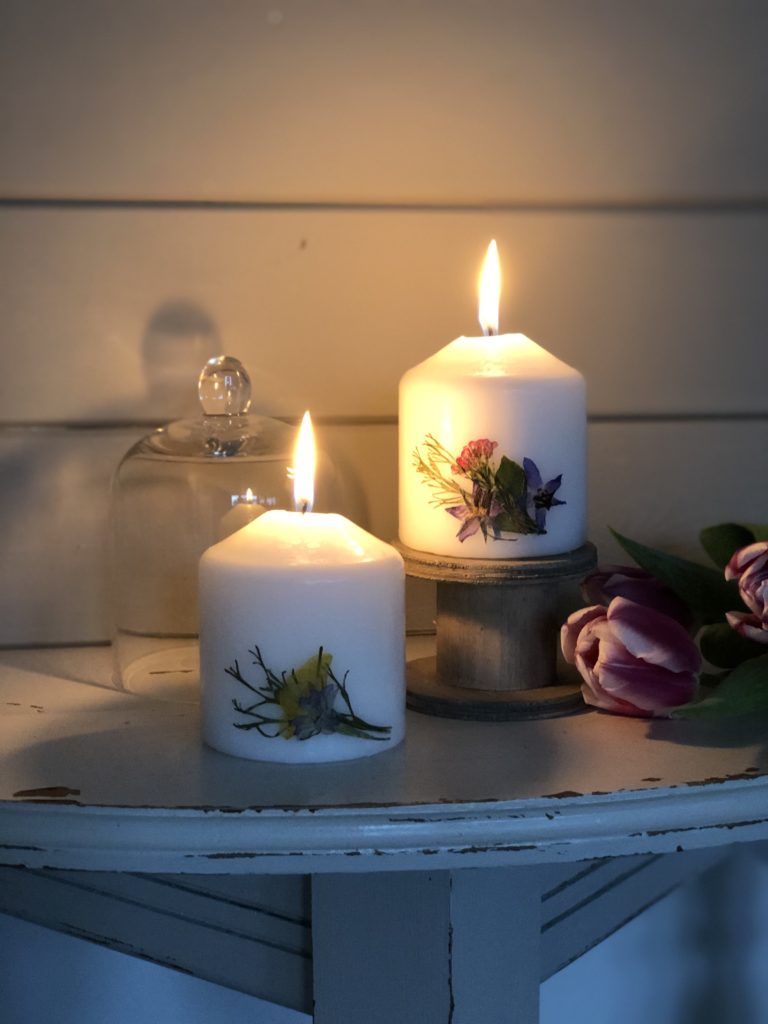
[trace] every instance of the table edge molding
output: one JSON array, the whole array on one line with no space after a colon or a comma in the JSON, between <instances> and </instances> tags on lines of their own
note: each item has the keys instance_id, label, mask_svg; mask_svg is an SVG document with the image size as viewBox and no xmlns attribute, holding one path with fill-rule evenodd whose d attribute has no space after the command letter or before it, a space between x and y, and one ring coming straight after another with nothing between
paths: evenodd
<instances>
[{"instance_id":1,"label":"table edge molding","mask_svg":"<svg viewBox=\"0 0 768 1024\"><path fill-rule=\"evenodd\" d=\"M0 864L90 870L175 871L194 873L298 873L393 870L574 861L610 856L681 851L768 838L768 775L752 778L594 795L563 794L542 799L390 806L307 808L208 808L115 807L28 801L0 802Z\"/></svg>"}]
</instances>

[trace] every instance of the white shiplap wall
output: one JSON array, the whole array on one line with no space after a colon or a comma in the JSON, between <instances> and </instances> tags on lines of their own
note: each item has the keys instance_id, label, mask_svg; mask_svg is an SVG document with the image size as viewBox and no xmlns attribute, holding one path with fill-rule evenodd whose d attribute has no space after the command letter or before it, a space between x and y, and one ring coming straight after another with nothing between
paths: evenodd
<instances>
[{"instance_id":1,"label":"white shiplap wall","mask_svg":"<svg viewBox=\"0 0 768 1024\"><path fill-rule=\"evenodd\" d=\"M0 644L95 641L106 638L105 528L109 478L119 457L144 427L194 410L194 378L206 355L223 349L241 357L254 374L259 410L290 418L309 406L319 418L326 447L348 468L355 500L346 509L385 539L396 535L396 397L401 372L474 325L474 278L488 238L497 236L505 264L504 326L525 331L585 374L589 382L591 534L611 558L605 524L690 554L697 528L722 518L768 519L768 433L765 259L768 248L768 142L762 129L768 98L763 49L768 9L760 0L620 0L506 0L387 2L212 0L5 1L0 8L0 285L4 366L0 381L0 570L4 580Z\"/></svg>"}]
</instances>

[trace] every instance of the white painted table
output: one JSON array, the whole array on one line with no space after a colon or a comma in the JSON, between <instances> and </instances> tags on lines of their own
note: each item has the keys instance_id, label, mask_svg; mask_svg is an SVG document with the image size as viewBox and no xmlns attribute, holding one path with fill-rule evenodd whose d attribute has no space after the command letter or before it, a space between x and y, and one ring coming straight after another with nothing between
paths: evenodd
<instances>
[{"instance_id":1,"label":"white painted table","mask_svg":"<svg viewBox=\"0 0 768 1024\"><path fill-rule=\"evenodd\" d=\"M110 690L107 649L0 652L0 888L0 909L311 1013L320 1024L477 1024L529 1024L537 1019L538 984L679 882L716 861L733 842L768 839L768 769L764 723L747 720L719 726L610 718L593 712L568 718L518 723L467 723L410 715L405 745L370 759L333 766L272 766L230 758L200 745L198 707L147 701Z\"/></svg>"}]
</instances>

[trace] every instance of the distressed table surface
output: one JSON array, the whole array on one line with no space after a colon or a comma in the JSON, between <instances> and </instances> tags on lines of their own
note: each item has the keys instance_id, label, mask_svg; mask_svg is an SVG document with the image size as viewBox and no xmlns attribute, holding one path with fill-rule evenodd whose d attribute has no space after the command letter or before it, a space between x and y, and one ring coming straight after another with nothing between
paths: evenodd
<instances>
[{"instance_id":1,"label":"distressed table surface","mask_svg":"<svg viewBox=\"0 0 768 1024\"><path fill-rule=\"evenodd\" d=\"M407 739L401 747L368 759L333 766L278 766L230 758L200 744L198 706L150 701L108 689L109 650L98 648L0 652L0 862L26 866L111 871L215 873L305 873L506 866L697 849L768 837L768 764L765 722L743 720L723 726L621 719L593 712L536 722L468 723L409 714ZM425 654L424 640L411 643L409 657Z\"/></svg>"}]
</instances>

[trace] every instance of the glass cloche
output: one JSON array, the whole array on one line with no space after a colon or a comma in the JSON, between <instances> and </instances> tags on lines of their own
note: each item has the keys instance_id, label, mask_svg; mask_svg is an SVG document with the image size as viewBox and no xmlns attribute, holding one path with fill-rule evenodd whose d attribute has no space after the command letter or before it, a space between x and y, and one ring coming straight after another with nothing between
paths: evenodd
<instances>
[{"instance_id":1,"label":"glass cloche","mask_svg":"<svg viewBox=\"0 0 768 1024\"><path fill-rule=\"evenodd\" d=\"M294 429L280 421L249 412L251 388L248 374L238 359L222 356L209 360L199 377L198 392L202 409L199 418L177 420L148 434L129 450L118 467L113 484L111 527L111 556L114 632L114 685L135 692L173 700L198 700L198 631L197 586L198 561L204 550L271 508L292 508L291 483L288 475L295 435Z\"/></svg>"}]
</instances>

